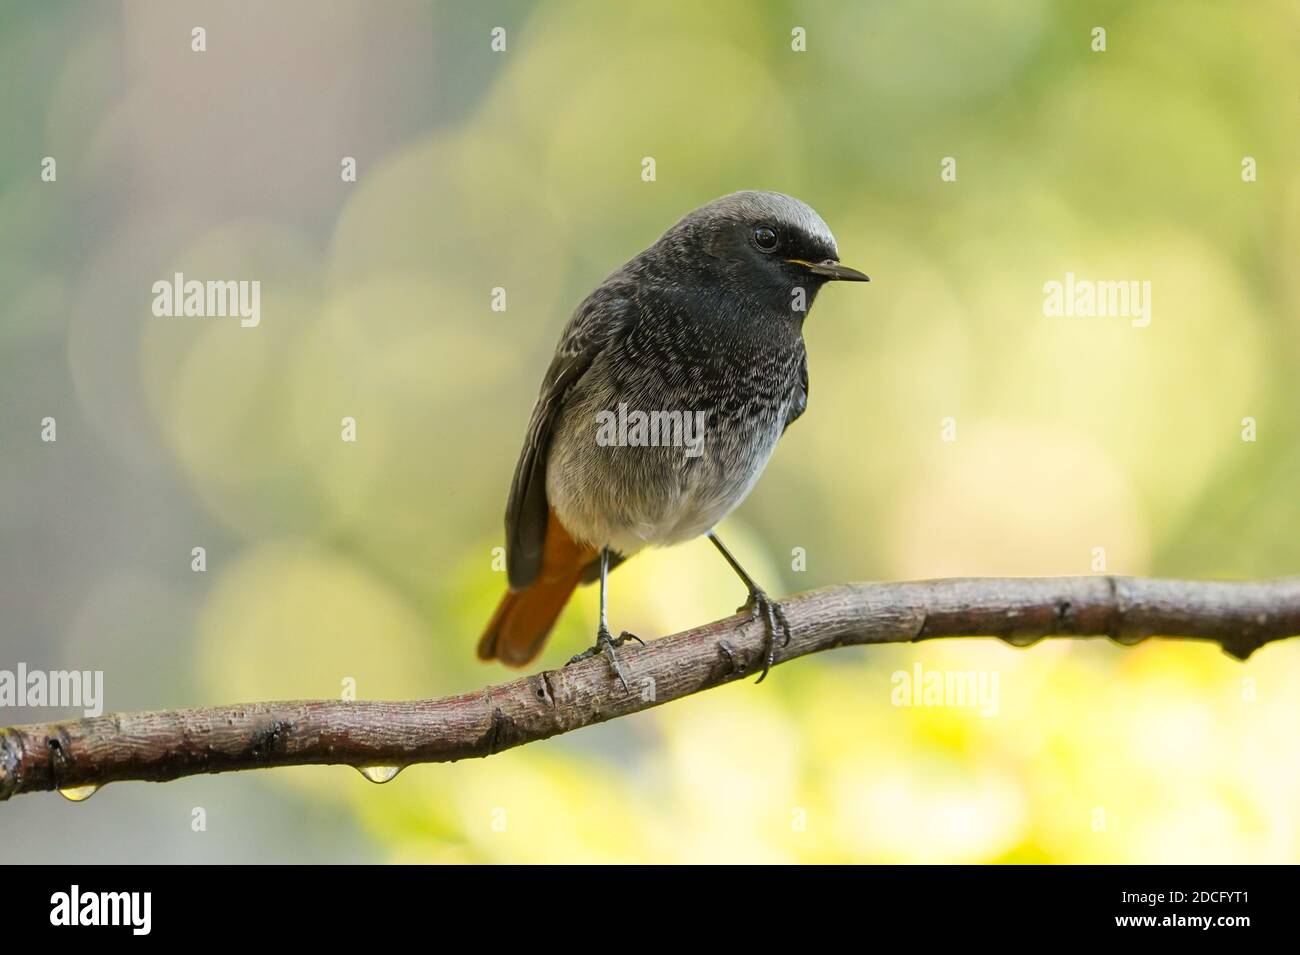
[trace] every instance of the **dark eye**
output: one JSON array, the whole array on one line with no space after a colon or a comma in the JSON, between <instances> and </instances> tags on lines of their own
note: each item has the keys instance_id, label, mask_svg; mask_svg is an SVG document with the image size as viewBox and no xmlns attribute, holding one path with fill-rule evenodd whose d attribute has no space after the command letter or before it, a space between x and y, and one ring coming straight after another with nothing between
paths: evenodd
<instances>
[{"instance_id":1,"label":"dark eye","mask_svg":"<svg viewBox=\"0 0 1300 955\"><path fill-rule=\"evenodd\" d=\"M760 250L766 252L772 252L777 248L778 242L778 235L774 230L766 226L760 226L754 230L754 241Z\"/></svg>"}]
</instances>

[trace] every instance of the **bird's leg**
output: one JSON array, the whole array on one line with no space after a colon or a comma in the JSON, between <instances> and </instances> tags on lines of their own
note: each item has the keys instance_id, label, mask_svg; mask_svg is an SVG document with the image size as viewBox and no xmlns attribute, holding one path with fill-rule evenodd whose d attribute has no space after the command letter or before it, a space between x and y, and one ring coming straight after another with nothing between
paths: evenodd
<instances>
[{"instance_id":1,"label":"bird's leg","mask_svg":"<svg viewBox=\"0 0 1300 955\"><path fill-rule=\"evenodd\" d=\"M609 561L609 548L602 548L600 555L600 611L596 645L574 656L567 665L571 665L599 654L603 651L608 653L611 667L626 691L630 690L614 649L632 639L644 646L643 641L635 635L625 631L616 638L612 637L607 624L607 580Z\"/></svg>"},{"instance_id":2,"label":"bird's leg","mask_svg":"<svg viewBox=\"0 0 1300 955\"><path fill-rule=\"evenodd\" d=\"M756 583L737 561L714 532L710 531L707 536L748 589L748 597L744 605L737 608L738 612L748 612L752 622L762 616L764 620L765 630L764 657L762 673L756 682L762 683L775 659L777 633L779 629L783 635L782 647L788 645L791 638L790 627L784 611L780 604L774 601Z\"/></svg>"}]
</instances>

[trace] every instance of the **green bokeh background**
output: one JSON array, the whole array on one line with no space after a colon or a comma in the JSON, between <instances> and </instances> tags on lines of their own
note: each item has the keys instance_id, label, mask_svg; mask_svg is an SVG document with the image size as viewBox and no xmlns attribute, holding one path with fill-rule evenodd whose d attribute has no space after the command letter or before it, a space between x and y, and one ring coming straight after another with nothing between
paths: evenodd
<instances>
[{"instance_id":1,"label":"green bokeh background","mask_svg":"<svg viewBox=\"0 0 1300 955\"><path fill-rule=\"evenodd\" d=\"M473 645L505 582L492 565L510 475L536 388L567 314L594 285L689 209L740 187L788 191L818 208L871 286L827 289L808 320L811 405L723 536L774 594L854 579L1090 573L1099 546L1109 573L1227 578L1280 576L1300 569L1300 189L1296 5L1283 2L654 3L0 2L0 668L103 668L109 710L339 695L346 679L373 700L444 695L508 678L474 659ZM831 653L781 667L762 687L736 685L484 761L410 768L382 788L339 766L107 787L84 805L31 795L0 807L0 843L12 860L1175 862L1300 862L1298 647L1274 644L1242 666L1205 645L1050 642L1028 650L974 640ZM706 542L640 556L612 577L612 625L657 636L730 613L744 594ZM173 274L262 281L262 322L153 318L151 284ZM1152 322L1044 316L1043 285L1066 275L1152 282ZM999 673L999 710L893 706L891 674L923 668ZM541 662L554 667L592 639L596 592L584 589L566 613ZM54 711L3 710L4 724L52 719ZM340 157L357 157L358 182L340 181ZM340 441L341 417L357 418L357 443ZM58 442L39 440L42 417L57 418ZM207 53L190 51L192 27L207 28ZM195 545L208 549L206 574L189 569ZM507 52L489 51L494 26L507 28ZM40 181L42 157L57 159L57 182ZM1242 182L1242 157L1258 161L1258 182ZM1091 51L1093 27L1107 29L1107 52ZM957 181L940 181L945 156L957 158ZM791 51L793 27L806 29L807 52ZM505 313L489 307L496 286L508 290Z\"/></svg>"}]
</instances>

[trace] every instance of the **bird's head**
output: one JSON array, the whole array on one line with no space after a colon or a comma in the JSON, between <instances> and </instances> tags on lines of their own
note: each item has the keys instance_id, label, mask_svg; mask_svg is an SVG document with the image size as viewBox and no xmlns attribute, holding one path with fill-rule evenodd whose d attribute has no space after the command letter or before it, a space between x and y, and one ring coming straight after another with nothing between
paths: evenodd
<instances>
[{"instance_id":1,"label":"bird's head","mask_svg":"<svg viewBox=\"0 0 1300 955\"><path fill-rule=\"evenodd\" d=\"M669 243L679 266L685 266L737 293L754 298L766 306L789 309L799 301L797 290L804 290L807 306L826 281L870 281L864 273L840 263L835 238L822 218L808 205L788 195L771 192L745 191L727 195L689 213L664 236L663 242Z\"/></svg>"}]
</instances>

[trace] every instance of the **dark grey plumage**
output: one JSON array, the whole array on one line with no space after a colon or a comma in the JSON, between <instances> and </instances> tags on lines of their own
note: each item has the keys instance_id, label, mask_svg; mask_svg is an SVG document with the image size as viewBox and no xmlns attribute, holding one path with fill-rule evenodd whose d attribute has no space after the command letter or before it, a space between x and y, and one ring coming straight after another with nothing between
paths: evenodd
<instances>
[{"instance_id":1,"label":"dark grey plumage","mask_svg":"<svg viewBox=\"0 0 1300 955\"><path fill-rule=\"evenodd\" d=\"M551 511L576 543L625 557L646 545L671 545L707 533L745 498L763 470L782 432L807 408L808 376L802 322L822 284L833 279L865 280L865 276L839 265L834 237L819 216L800 201L777 193L741 192L721 198L687 215L650 247L607 278L577 309L563 334L541 389L514 478L506 516L508 576L513 591L532 585L541 570ZM682 447L605 446L597 441L598 414L620 409L702 415L706 426L698 456L687 455ZM775 234L776 246L766 249L768 233Z\"/></svg>"}]
</instances>

